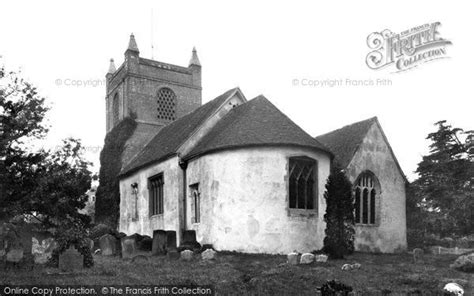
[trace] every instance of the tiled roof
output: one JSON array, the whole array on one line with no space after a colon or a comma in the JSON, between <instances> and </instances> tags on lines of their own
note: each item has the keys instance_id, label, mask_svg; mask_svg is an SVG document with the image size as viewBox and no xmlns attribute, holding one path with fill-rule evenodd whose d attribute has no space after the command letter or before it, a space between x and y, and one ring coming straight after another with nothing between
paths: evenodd
<instances>
[{"instance_id":1,"label":"tiled roof","mask_svg":"<svg viewBox=\"0 0 474 296\"><path fill-rule=\"evenodd\" d=\"M372 125L377 121L376 116L368 119L348 125L336 130L316 137L316 139L322 143L327 147L335 154L335 161L344 168L348 166L359 146L363 142L364 138Z\"/></svg>"},{"instance_id":2,"label":"tiled roof","mask_svg":"<svg viewBox=\"0 0 474 296\"><path fill-rule=\"evenodd\" d=\"M237 87L228 91L190 113L162 128L158 134L130 161L126 167L122 169L121 175L125 175L137 170L149 164L163 160L171 156L176 154L177 150L192 133L211 115L222 105L229 96L237 90Z\"/></svg>"},{"instance_id":3,"label":"tiled roof","mask_svg":"<svg viewBox=\"0 0 474 296\"><path fill-rule=\"evenodd\" d=\"M185 158L188 159L199 155L218 150L240 147L271 145L291 145L307 147L319 150L331 154L327 148L309 135L279 110L262 95L238 106L237 106L218 122L214 128L209 132Z\"/></svg>"}]
</instances>

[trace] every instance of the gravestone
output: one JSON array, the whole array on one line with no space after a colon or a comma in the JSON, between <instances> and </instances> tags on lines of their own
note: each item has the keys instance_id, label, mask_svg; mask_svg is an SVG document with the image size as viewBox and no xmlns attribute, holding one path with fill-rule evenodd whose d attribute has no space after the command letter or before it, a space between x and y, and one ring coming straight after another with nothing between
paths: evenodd
<instances>
[{"instance_id":1,"label":"gravestone","mask_svg":"<svg viewBox=\"0 0 474 296\"><path fill-rule=\"evenodd\" d=\"M166 253L167 236L165 231L161 230L155 230L153 233L152 253L152 255L165 255Z\"/></svg>"},{"instance_id":2,"label":"gravestone","mask_svg":"<svg viewBox=\"0 0 474 296\"><path fill-rule=\"evenodd\" d=\"M72 271L80 269L84 268L83 267L83 256L72 246L71 246L65 251L59 255L59 269L62 271Z\"/></svg>"},{"instance_id":3,"label":"gravestone","mask_svg":"<svg viewBox=\"0 0 474 296\"><path fill-rule=\"evenodd\" d=\"M315 257L316 256L311 253L306 253L302 254L302 255L300 259L300 264L309 264L314 262Z\"/></svg>"},{"instance_id":4,"label":"gravestone","mask_svg":"<svg viewBox=\"0 0 474 296\"><path fill-rule=\"evenodd\" d=\"M183 232L183 244L194 243L196 242L196 232L193 230L186 230L184 231Z\"/></svg>"},{"instance_id":5,"label":"gravestone","mask_svg":"<svg viewBox=\"0 0 474 296\"><path fill-rule=\"evenodd\" d=\"M423 249L419 248L415 248L413 251L413 257L414 263L420 263L418 262L422 261L424 253Z\"/></svg>"},{"instance_id":6,"label":"gravestone","mask_svg":"<svg viewBox=\"0 0 474 296\"><path fill-rule=\"evenodd\" d=\"M321 255L316 255L315 260L317 262L327 262L328 258L328 256L323 254L319 254Z\"/></svg>"},{"instance_id":7,"label":"gravestone","mask_svg":"<svg viewBox=\"0 0 474 296\"><path fill-rule=\"evenodd\" d=\"M135 238L131 236L128 236L121 239L122 257L123 259L132 258L135 254L137 249L136 244Z\"/></svg>"},{"instance_id":8,"label":"gravestone","mask_svg":"<svg viewBox=\"0 0 474 296\"><path fill-rule=\"evenodd\" d=\"M196 240L196 232L193 230L186 230L184 231L183 232L183 239L178 249L180 251L185 250L189 250L196 251L201 250L201 246Z\"/></svg>"},{"instance_id":9,"label":"gravestone","mask_svg":"<svg viewBox=\"0 0 474 296\"><path fill-rule=\"evenodd\" d=\"M210 260L215 259L216 255L216 252L212 249L209 249L205 250L205 251L201 253L201 258L204 260Z\"/></svg>"},{"instance_id":10,"label":"gravestone","mask_svg":"<svg viewBox=\"0 0 474 296\"><path fill-rule=\"evenodd\" d=\"M177 248L177 242L176 235L176 231L166 231L167 241L166 246L166 250L168 251L172 250L176 250Z\"/></svg>"},{"instance_id":11,"label":"gravestone","mask_svg":"<svg viewBox=\"0 0 474 296\"><path fill-rule=\"evenodd\" d=\"M194 253L192 251L188 250L183 250L180 254L181 259L185 261L189 261L192 260Z\"/></svg>"},{"instance_id":12,"label":"gravestone","mask_svg":"<svg viewBox=\"0 0 474 296\"><path fill-rule=\"evenodd\" d=\"M117 254L117 239L113 236L109 234L104 234L99 240L100 247L101 251L101 254L107 256L112 256Z\"/></svg>"},{"instance_id":13,"label":"gravestone","mask_svg":"<svg viewBox=\"0 0 474 296\"><path fill-rule=\"evenodd\" d=\"M292 252L287 255L288 264L293 265L297 265L298 263L298 253L296 252Z\"/></svg>"},{"instance_id":14,"label":"gravestone","mask_svg":"<svg viewBox=\"0 0 474 296\"><path fill-rule=\"evenodd\" d=\"M152 250L153 240L151 237L147 236L143 236L141 240L137 243L137 246L138 250L146 252L151 252Z\"/></svg>"}]
</instances>

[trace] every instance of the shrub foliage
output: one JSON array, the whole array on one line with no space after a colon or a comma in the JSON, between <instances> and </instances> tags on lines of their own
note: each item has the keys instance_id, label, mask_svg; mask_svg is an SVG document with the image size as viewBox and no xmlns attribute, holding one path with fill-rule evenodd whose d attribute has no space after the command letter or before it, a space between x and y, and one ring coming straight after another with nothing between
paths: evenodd
<instances>
[{"instance_id":1,"label":"shrub foliage","mask_svg":"<svg viewBox=\"0 0 474 296\"><path fill-rule=\"evenodd\" d=\"M354 250L354 216L353 212L354 208L354 203L352 193L352 185L342 170L335 166L331 169L331 173L327 181L324 197L327 205L325 217L326 226L323 250L333 259L342 258L347 254L351 254Z\"/></svg>"}]
</instances>

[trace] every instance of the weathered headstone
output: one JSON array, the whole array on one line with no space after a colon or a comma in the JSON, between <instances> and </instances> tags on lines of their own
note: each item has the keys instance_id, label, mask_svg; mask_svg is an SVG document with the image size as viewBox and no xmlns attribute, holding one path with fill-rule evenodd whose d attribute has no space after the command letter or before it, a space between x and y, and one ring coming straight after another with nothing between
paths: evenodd
<instances>
[{"instance_id":1,"label":"weathered headstone","mask_svg":"<svg viewBox=\"0 0 474 296\"><path fill-rule=\"evenodd\" d=\"M100 247L102 256L103 255L108 256L116 255L117 253L117 239L113 236L109 234L104 234L99 240Z\"/></svg>"},{"instance_id":2,"label":"weathered headstone","mask_svg":"<svg viewBox=\"0 0 474 296\"><path fill-rule=\"evenodd\" d=\"M196 232L193 230L187 230L183 232L183 240L182 240L178 249L179 251L186 250L198 251L201 250L201 246L196 240Z\"/></svg>"},{"instance_id":3,"label":"weathered headstone","mask_svg":"<svg viewBox=\"0 0 474 296\"><path fill-rule=\"evenodd\" d=\"M292 252L287 255L288 264L293 265L297 265L298 263L298 253L296 252Z\"/></svg>"},{"instance_id":4,"label":"weathered headstone","mask_svg":"<svg viewBox=\"0 0 474 296\"><path fill-rule=\"evenodd\" d=\"M423 249L419 248L415 248L413 251L413 257L414 263L418 263L418 262L422 261L424 252Z\"/></svg>"},{"instance_id":5,"label":"weathered headstone","mask_svg":"<svg viewBox=\"0 0 474 296\"><path fill-rule=\"evenodd\" d=\"M153 239L150 237L145 235L142 238L137 244L137 249L141 251L147 252L151 252L152 251Z\"/></svg>"},{"instance_id":6,"label":"weathered headstone","mask_svg":"<svg viewBox=\"0 0 474 296\"><path fill-rule=\"evenodd\" d=\"M183 244L194 243L196 242L196 232L193 230L185 230L187 231L183 231Z\"/></svg>"},{"instance_id":7,"label":"weathered headstone","mask_svg":"<svg viewBox=\"0 0 474 296\"><path fill-rule=\"evenodd\" d=\"M172 250L176 250L177 248L177 242L176 235L176 231L166 231L167 240L166 247L167 251Z\"/></svg>"},{"instance_id":8,"label":"weathered headstone","mask_svg":"<svg viewBox=\"0 0 474 296\"><path fill-rule=\"evenodd\" d=\"M309 264L314 262L315 256L311 253L306 253L302 254L302 255L300 259L300 264Z\"/></svg>"},{"instance_id":9,"label":"weathered headstone","mask_svg":"<svg viewBox=\"0 0 474 296\"><path fill-rule=\"evenodd\" d=\"M122 258L131 258L135 255L137 247L136 246L136 242L134 237L128 236L130 237L126 237L122 238L121 242L122 254Z\"/></svg>"},{"instance_id":10,"label":"weathered headstone","mask_svg":"<svg viewBox=\"0 0 474 296\"><path fill-rule=\"evenodd\" d=\"M315 260L317 262L327 262L328 258L328 256L323 254L319 254L321 255L316 255Z\"/></svg>"},{"instance_id":11,"label":"weathered headstone","mask_svg":"<svg viewBox=\"0 0 474 296\"><path fill-rule=\"evenodd\" d=\"M62 271L71 271L84 268L83 267L83 257L72 245L71 247L59 255L59 269Z\"/></svg>"},{"instance_id":12,"label":"weathered headstone","mask_svg":"<svg viewBox=\"0 0 474 296\"><path fill-rule=\"evenodd\" d=\"M205 251L201 253L201 258L204 260L211 260L216 258L216 254L218 254L212 249L209 249L205 250Z\"/></svg>"},{"instance_id":13,"label":"weathered headstone","mask_svg":"<svg viewBox=\"0 0 474 296\"><path fill-rule=\"evenodd\" d=\"M189 261L192 260L194 253L192 251L188 250L185 250L181 251L180 255L181 259L185 261Z\"/></svg>"},{"instance_id":14,"label":"weathered headstone","mask_svg":"<svg viewBox=\"0 0 474 296\"><path fill-rule=\"evenodd\" d=\"M167 239L166 232L162 230L155 230L153 233L152 253L152 255L165 255L166 253L166 245Z\"/></svg>"}]
</instances>

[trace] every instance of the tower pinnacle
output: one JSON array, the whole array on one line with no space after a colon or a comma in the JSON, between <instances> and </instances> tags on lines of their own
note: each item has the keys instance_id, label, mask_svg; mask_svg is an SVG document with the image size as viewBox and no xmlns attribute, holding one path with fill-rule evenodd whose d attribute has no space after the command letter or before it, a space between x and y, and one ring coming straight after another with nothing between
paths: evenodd
<instances>
[{"instance_id":1,"label":"tower pinnacle","mask_svg":"<svg viewBox=\"0 0 474 296\"><path fill-rule=\"evenodd\" d=\"M193 65L200 66L201 66L197 53L197 51L195 47L193 47L192 54L192 56L189 63L189 66Z\"/></svg>"},{"instance_id":2,"label":"tower pinnacle","mask_svg":"<svg viewBox=\"0 0 474 296\"><path fill-rule=\"evenodd\" d=\"M109 68L107 73L110 74L112 74L116 72L116 67L114 63L114 59L110 59L110 63Z\"/></svg>"},{"instance_id":3,"label":"tower pinnacle","mask_svg":"<svg viewBox=\"0 0 474 296\"><path fill-rule=\"evenodd\" d=\"M133 32L130 36L129 45L128 44L127 52L129 51L139 53L139 50L137 44L135 40L135 39Z\"/></svg>"}]
</instances>

